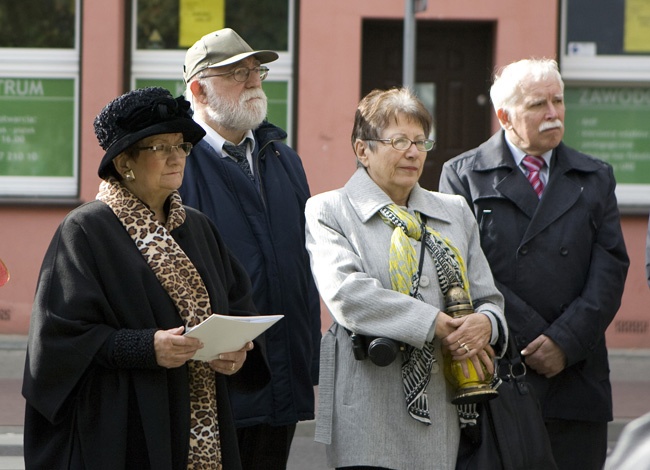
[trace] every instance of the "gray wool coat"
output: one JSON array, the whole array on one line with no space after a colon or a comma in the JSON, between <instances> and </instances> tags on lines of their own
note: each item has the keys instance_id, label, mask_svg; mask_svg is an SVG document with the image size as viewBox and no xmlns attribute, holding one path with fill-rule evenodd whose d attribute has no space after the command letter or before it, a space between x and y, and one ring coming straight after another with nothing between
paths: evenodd
<instances>
[{"instance_id":1,"label":"gray wool coat","mask_svg":"<svg viewBox=\"0 0 650 470\"><path fill-rule=\"evenodd\" d=\"M407 412L401 377L401 357L386 367L378 367L368 360L354 360L349 335L342 326L358 333L391 338L421 348L434 325L438 314L444 307L444 301L431 256L425 256L420 289L424 302L392 290L388 270L388 258L392 229L381 220L378 210L393 201L372 181L365 169L359 168L343 188L312 197L306 204L307 244L313 272L320 293L335 321L321 341L321 361L316 429L316 441L327 444L328 465L333 467L366 465L397 469L454 469L460 434L456 408L450 401L452 391L443 376L442 358L439 339L435 339L436 359L427 391L432 422L430 426L417 422ZM465 200L461 197L430 192L416 185L411 192L408 208L426 215L428 224L450 240L465 258L472 298L477 310L493 312L503 331L507 332L502 310L503 298L495 286L486 260L479 245L479 235L475 220ZM507 337L505 332L497 343L501 346ZM419 255L421 243L415 242ZM499 345L496 353L503 354Z\"/></svg>"}]
</instances>

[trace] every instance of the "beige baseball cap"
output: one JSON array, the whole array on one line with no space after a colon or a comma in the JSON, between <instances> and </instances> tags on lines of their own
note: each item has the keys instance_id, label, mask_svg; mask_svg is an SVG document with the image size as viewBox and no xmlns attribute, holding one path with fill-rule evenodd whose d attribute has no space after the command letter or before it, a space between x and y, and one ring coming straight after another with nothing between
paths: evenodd
<instances>
[{"instance_id":1,"label":"beige baseball cap","mask_svg":"<svg viewBox=\"0 0 650 470\"><path fill-rule=\"evenodd\" d=\"M199 39L187 52L185 57L183 77L186 83L195 75L199 72L208 68L219 67L231 64L244 59L250 56L255 56L262 64L271 62L277 60L279 56L276 52L268 50L263 50L255 51L233 30L229 28L225 28L208 34Z\"/></svg>"}]
</instances>

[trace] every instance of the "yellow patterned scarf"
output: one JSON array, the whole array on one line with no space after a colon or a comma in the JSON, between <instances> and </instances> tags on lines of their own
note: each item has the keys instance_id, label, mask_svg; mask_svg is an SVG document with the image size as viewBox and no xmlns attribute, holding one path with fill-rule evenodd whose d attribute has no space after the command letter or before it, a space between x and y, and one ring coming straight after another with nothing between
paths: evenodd
<instances>
[{"instance_id":1,"label":"yellow patterned scarf","mask_svg":"<svg viewBox=\"0 0 650 470\"><path fill-rule=\"evenodd\" d=\"M211 314L210 299L206 288L195 266L171 235L170 232L184 223L186 215L179 194L174 191L170 197L169 212L165 226L154 219L152 211L141 201L115 179L110 178L101 183L99 192L96 198L109 206L118 218L174 303L187 328L201 322ZM188 460L188 469L222 470L219 433L217 415L215 373L206 362L188 360L190 388L190 438Z\"/></svg>"},{"instance_id":2,"label":"yellow patterned scarf","mask_svg":"<svg viewBox=\"0 0 650 470\"><path fill-rule=\"evenodd\" d=\"M410 240L422 240L423 224L419 212L413 215L393 203L380 209L380 214L384 222L393 227L389 257L389 271L393 290L422 299L417 290L419 283L418 261L416 250ZM427 425L431 424L426 388L430 380L432 366L435 361L433 342L427 342L422 349L409 346L404 353L405 359L402 365L402 376L406 401L409 414L415 419ZM468 291L468 285L465 263L459 251L449 240L430 227L424 226L426 233L423 245L433 258L443 296L452 284L457 283Z\"/></svg>"}]
</instances>

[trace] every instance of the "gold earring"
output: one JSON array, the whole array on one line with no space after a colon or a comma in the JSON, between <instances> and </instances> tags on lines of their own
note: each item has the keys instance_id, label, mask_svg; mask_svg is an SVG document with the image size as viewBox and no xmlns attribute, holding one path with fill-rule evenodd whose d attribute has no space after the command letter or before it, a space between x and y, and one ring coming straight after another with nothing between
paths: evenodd
<instances>
[{"instance_id":1,"label":"gold earring","mask_svg":"<svg viewBox=\"0 0 650 470\"><path fill-rule=\"evenodd\" d=\"M131 182L135 180L135 176L132 169L128 169L124 174L124 176L125 180Z\"/></svg>"}]
</instances>

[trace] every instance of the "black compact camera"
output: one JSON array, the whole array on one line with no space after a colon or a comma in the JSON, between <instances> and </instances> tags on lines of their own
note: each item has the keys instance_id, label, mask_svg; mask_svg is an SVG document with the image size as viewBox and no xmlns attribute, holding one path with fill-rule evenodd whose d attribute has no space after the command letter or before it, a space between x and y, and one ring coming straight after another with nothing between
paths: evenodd
<instances>
[{"instance_id":1,"label":"black compact camera","mask_svg":"<svg viewBox=\"0 0 650 470\"><path fill-rule=\"evenodd\" d=\"M356 360L364 360L368 358L376 365L382 367L389 365L395 360L399 351L404 350L404 345L391 339L383 337L372 337L349 332L352 343L352 348L354 356Z\"/></svg>"}]
</instances>

